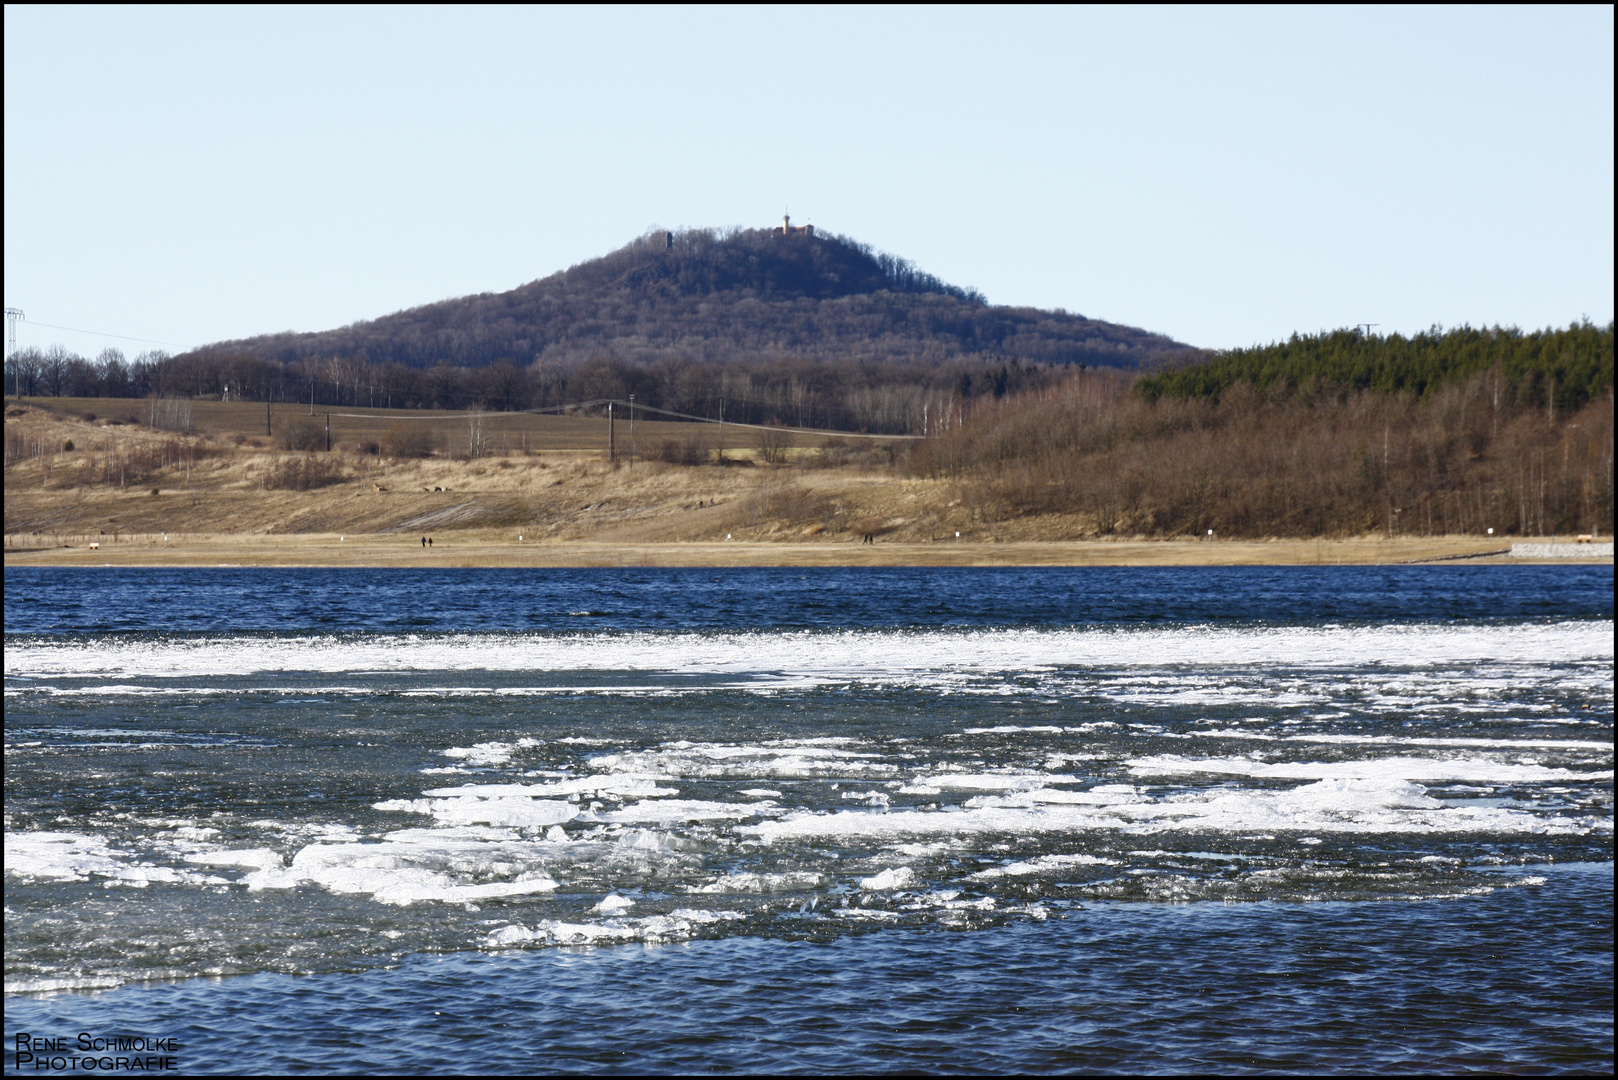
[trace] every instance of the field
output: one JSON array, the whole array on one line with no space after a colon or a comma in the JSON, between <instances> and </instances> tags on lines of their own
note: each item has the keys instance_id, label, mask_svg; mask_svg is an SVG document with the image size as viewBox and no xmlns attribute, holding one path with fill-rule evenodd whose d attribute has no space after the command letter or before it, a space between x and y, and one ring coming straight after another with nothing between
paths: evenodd
<instances>
[{"instance_id":1,"label":"field","mask_svg":"<svg viewBox=\"0 0 1618 1080\"><path fill-rule=\"evenodd\" d=\"M608 459L606 421L602 417L333 411L330 452L282 450L283 435L296 421L309 428L308 408L274 406L266 435L263 403L30 398L6 405L5 554L6 564L499 565L876 565L1369 563L1492 557L1510 545L1494 537L1366 537L1230 542L1208 537L1159 540L1097 537L1092 523L1077 515L1045 514L1003 519L951 481L908 476L893 467L892 441L667 422L616 422L616 456ZM399 457L383 449L404 424L432 431L436 450L428 457ZM323 411L314 418L323 445L326 419Z\"/></svg>"},{"instance_id":2,"label":"field","mask_svg":"<svg viewBox=\"0 0 1618 1080\"><path fill-rule=\"evenodd\" d=\"M381 443L391 429L404 424L427 431L447 455L464 454L473 435L483 441L485 456L530 452L573 453L606 453L610 439L607 416L591 416L521 413L314 407L300 404L202 400L177 402L146 399L71 398L29 398L24 407L37 416L71 424L160 426L177 405L186 408L188 433L252 449L272 448L277 434L294 421L312 423L324 430L329 420L333 449L356 449L367 443ZM620 456L653 456L663 442L700 436L709 444L746 455L758 451L761 433L755 428L735 425L705 425L650 419L641 412L632 425L620 407L614 419L616 450ZM822 446L831 437L782 432L777 438L791 449Z\"/></svg>"}]
</instances>

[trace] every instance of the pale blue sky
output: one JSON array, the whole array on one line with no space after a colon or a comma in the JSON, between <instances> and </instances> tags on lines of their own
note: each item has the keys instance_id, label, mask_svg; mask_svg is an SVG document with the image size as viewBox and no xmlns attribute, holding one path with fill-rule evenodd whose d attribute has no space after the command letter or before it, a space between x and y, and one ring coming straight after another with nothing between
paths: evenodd
<instances>
[{"instance_id":1,"label":"pale blue sky","mask_svg":"<svg viewBox=\"0 0 1618 1080\"><path fill-rule=\"evenodd\" d=\"M286 329L321 330L451 296L508 289L616 248L651 226L771 225L788 206L795 220L856 237L1001 304L1053 306L1222 348L1367 321L1405 332L1466 322L1534 327L1613 318L1613 8L1081 9L588 9L74 8L11 6L5 9L5 303L28 313L18 343L141 352L147 343L51 330L43 322L184 345Z\"/></svg>"}]
</instances>

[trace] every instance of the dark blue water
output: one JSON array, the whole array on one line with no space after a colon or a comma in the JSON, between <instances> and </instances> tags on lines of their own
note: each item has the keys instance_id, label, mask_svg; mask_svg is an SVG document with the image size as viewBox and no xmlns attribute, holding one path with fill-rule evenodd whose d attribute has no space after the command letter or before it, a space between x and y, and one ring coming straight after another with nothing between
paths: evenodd
<instances>
[{"instance_id":1,"label":"dark blue water","mask_svg":"<svg viewBox=\"0 0 1618 1080\"><path fill-rule=\"evenodd\" d=\"M1514 890L1437 905L1122 905L1089 910L1059 922L966 933L900 931L821 944L740 938L681 946L428 958L388 971L329 978L262 976L124 990L94 998L12 999L7 1006L8 1068L11 1033L164 1032L182 1041L181 1062L197 1072L808 1072L1297 1072L1302 1073L1611 1072L1613 1004L1611 867L1572 864L1543 890Z\"/></svg>"},{"instance_id":2,"label":"dark blue water","mask_svg":"<svg viewBox=\"0 0 1618 1080\"><path fill-rule=\"evenodd\" d=\"M189 1072L1608 1072L1612 1071L1612 570L1607 566L1155 569L517 570L7 570L6 575L6 1072L18 1072L15 1036L142 1035L179 1040L178 1065Z\"/></svg>"},{"instance_id":3,"label":"dark blue water","mask_svg":"<svg viewBox=\"0 0 1618 1080\"><path fill-rule=\"evenodd\" d=\"M617 569L449 569L445 570L20 568L6 570L5 634L79 634L103 632L380 631L550 631L1041 626L1088 624L1390 622L1551 618L1613 618L1613 568L1609 566L1032 568Z\"/></svg>"}]
</instances>

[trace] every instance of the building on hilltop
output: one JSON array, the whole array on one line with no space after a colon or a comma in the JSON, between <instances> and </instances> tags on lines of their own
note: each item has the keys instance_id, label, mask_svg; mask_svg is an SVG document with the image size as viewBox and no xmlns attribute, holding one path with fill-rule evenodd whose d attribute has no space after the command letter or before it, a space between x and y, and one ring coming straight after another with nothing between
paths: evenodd
<instances>
[{"instance_id":1,"label":"building on hilltop","mask_svg":"<svg viewBox=\"0 0 1618 1080\"><path fill-rule=\"evenodd\" d=\"M803 235L811 237L815 234L813 224L802 226L791 226L789 215L784 214L780 234L784 236L797 235Z\"/></svg>"}]
</instances>

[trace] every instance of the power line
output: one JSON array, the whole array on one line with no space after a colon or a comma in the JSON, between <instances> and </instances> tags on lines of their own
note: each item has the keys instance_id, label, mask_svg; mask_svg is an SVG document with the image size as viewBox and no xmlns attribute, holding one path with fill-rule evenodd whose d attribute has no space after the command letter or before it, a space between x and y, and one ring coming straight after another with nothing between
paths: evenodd
<instances>
[{"instance_id":1,"label":"power line","mask_svg":"<svg viewBox=\"0 0 1618 1080\"><path fill-rule=\"evenodd\" d=\"M503 412L484 410L473 410L427 416L413 415L388 415L380 413L362 413L330 412L332 416L372 420L433 422L451 420L477 415L490 419L508 416L534 415L607 405L629 405L621 399L604 398L547 407ZM764 425L718 419L664 409L637 403L634 408L641 413L650 412L691 421L750 429L843 437L894 440L921 439L923 435L856 432L799 427Z\"/></svg>"},{"instance_id":2,"label":"power line","mask_svg":"<svg viewBox=\"0 0 1618 1080\"><path fill-rule=\"evenodd\" d=\"M178 348L185 348L185 344L139 338L127 335L112 334L62 326L35 321L30 321L29 325L45 327L73 332L153 344L166 345Z\"/></svg>"}]
</instances>

